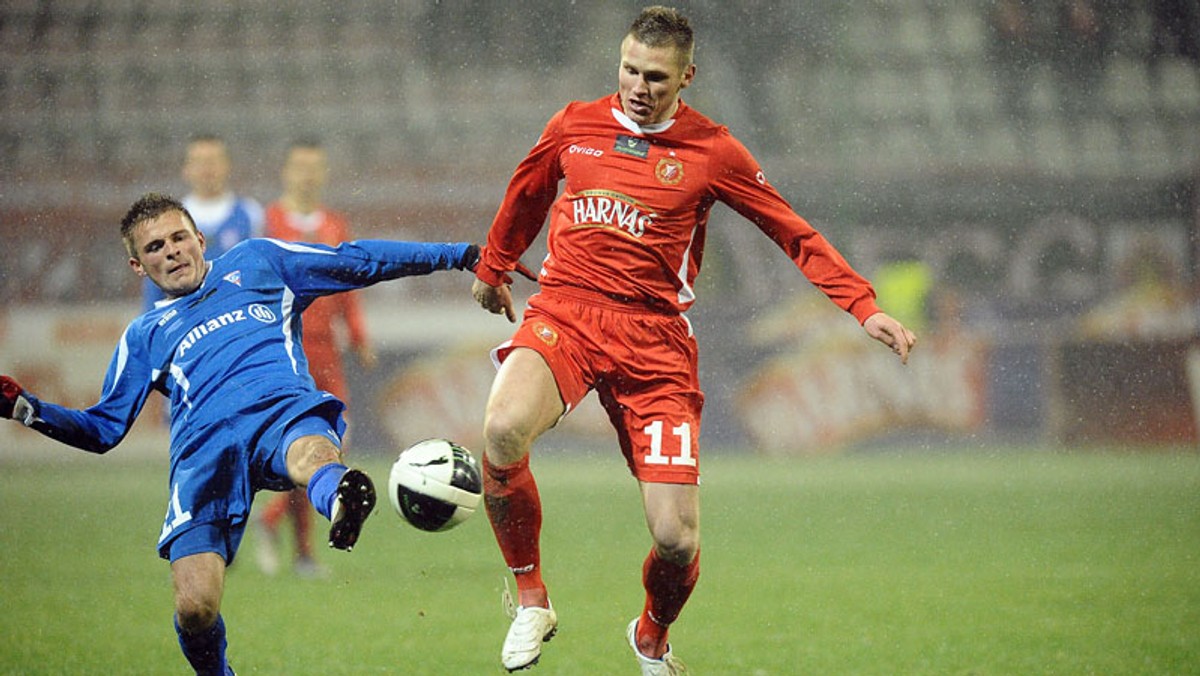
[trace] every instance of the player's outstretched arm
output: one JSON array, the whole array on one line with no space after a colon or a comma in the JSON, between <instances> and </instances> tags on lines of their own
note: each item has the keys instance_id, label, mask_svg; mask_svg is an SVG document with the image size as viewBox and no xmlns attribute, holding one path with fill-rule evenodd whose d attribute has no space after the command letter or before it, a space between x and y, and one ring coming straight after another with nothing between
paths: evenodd
<instances>
[{"instance_id":1,"label":"player's outstretched arm","mask_svg":"<svg viewBox=\"0 0 1200 676\"><path fill-rule=\"evenodd\" d=\"M909 353L916 344L916 337L914 333L906 328L897 320L882 312L878 312L868 317L862 325L868 335L892 349L892 351L900 357L902 363L906 364Z\"/></svg>"},{"instance_id":2,"label":"player's outstretched arm","mask_svg":"<svg viewBox=\"0 0 1200 676\"><path fill-rule=\"evenodd\" d=\"M17 381L7 375L0 375L0 418L17 420L27 426L31 425L36 415L36 407L31 398Z\"/></svg>"},{"instance_id":3,"label":"player's outstretched arm","mask_svg":"<svg viewBox=\"0 0 1200 676\"><path fill-rule=\"evenodd\" d=\"M0 418L14 419L27 427L64 444L92 453L103 454L115 447L129 431L149 391L149 382L134 375L119 378L114 368L106 377L103 396L100 401L88 409L78 410L43 401L26 390L11 376L0 376Z\"/></svg>"}]
</instances>

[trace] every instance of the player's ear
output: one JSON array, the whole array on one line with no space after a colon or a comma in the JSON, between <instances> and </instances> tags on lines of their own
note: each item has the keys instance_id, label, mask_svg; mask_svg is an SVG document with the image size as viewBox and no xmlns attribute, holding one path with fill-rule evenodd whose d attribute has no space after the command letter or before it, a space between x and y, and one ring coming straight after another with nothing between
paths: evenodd
<instances>
[{"instance_id":1,"label":"player's ear","mask_svg":"<svg viewBox=\"0 0 1200 676\"><path fill-rule=\"evenodd\" d=\"M206 251L206 240L202 232L197 229L196 228L195 232L200 244L200 248L202 253Z\"/></svg>"},{"instance_id":2,"label":"player's ear","mask_svg":"<svg viewBox=\"0 0 1200 676\"><path fill-rule=\"evenodd\" d=\"M144 268L140 262L137 258L131 256L128 260L129 263L134 272L140 277L146 278L147 274Z\"/></svg>"},{"instance_id":3,"label":"player's ear","mask_svg":"<svg viewBox=\"0 0 1200 676\"><path fill-rule=\"evenodd\" d=\"M690 63L684 70L681 80L680 89L683 89L689 86L692 82L696 73L696 67L694 63Z\"/></svg>"}]
</instances>

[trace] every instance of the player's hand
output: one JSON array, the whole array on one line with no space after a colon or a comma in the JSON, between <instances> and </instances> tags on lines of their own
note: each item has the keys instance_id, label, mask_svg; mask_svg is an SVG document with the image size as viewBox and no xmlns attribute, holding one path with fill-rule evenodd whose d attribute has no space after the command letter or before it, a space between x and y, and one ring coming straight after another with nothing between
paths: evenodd
<instances>
[{"instance_id":1,"label":"player's hand","mask_svg":"<svg viewBox=\"0 0 1200 676\"><path fill-rule=\"evenodd\" d=\"M0 375L0 418L11 419L16 419L27 425L31 423L35 414L34 408L21 385L9 376Z\"/></svg>"},{"instance_id":2,"label":"player's hand","mask_svg":"<svg viewBox=\"0 0 1200 676\"><path fill-rule=\"evenodd\" d=\"M517 320L510 288L508 284L494 287L481 280L477 279L473 282L472 294L475 300L486 310L494 314L504 314L511 323Z\"/></svg>"},{"instance_id":3,"label":"player's hand","mask_svg":"<svg viewBox=\"0 0 1200 676\"><path fill-rule=\"evenodd\" d=\"M898 321L883 312L878 312L869 316L862 326L871 337L891 348L893 352L899 356L902 364L906 364L910 352L916 344L916 337L914 333L906 328Z\"/></svg>"}]
</instances>

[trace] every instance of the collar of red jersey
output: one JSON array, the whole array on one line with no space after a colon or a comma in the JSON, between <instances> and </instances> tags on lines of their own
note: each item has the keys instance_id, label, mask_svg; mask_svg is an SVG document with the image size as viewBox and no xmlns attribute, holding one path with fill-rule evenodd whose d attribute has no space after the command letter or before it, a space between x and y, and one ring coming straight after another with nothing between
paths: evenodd
<instances>
[{"instance_id":1,"label":"collar of red jersey","mask_svg":"<svg viewBox=\"0 0 1200 676\"><path fill-rule=\"evenodd\" d=\"M657 134L665 131L671 127L675 122L675 118L673 117L663 122L650 125L640 125L631 119L618 108L609 108L617 122L635 134L644 135Z\"/></svg>"}]
</instances>

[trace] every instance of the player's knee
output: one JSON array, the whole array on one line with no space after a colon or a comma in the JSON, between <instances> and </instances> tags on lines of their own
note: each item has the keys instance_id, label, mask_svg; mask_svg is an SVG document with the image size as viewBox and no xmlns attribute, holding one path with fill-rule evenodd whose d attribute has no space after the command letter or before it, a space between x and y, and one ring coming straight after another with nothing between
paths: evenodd
<instances>
[{"instance_id":1,"label":"player's knee","mask_svg":"<svg viewBox=\"0 0 1200 676\"><path fill-rule=\"evenodd\" d=\"M219 600L202 595L190 594L177 594L176 599L176 619L182 629L187 633L193 634L202 632L215 625L219 612Z\"/></svg>"},{"instance_id":2,"label":"player's knee","mask_svg":"<svg viewBox=\"0 0 1200 676\"><path fill-rule=\"evenodd\" d=\"M490 408L485 416L484 433L486 444L486 452L490 461L498 465L506 465L520 461L528 452L532 439L532 435L525 424L505 408Z\"/></svg>"},{"instance_id":3,"label":"player's knee","mask_svg":"<svg viewBox=\"0 0 1200 676\"><path fill-rule=\"evenodd\" d=\"M664 528L653 533L656 552L661 559L682 566L689 564L695 557L699 550L699 533L697 529L680 526L673 528Z\"/></svg>"}]
</instances>

